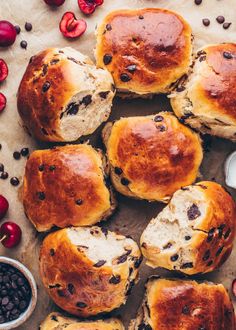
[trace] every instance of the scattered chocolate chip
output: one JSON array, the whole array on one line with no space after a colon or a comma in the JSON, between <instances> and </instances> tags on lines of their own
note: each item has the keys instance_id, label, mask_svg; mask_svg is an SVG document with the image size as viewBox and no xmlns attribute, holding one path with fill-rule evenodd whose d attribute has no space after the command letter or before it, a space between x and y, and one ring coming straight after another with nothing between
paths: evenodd
<instances>
[{"instance_id":1,"label":"scattered chocolate chip","mask_svg":"<svg viewBox=\"0 0 236 330\"><path fill-rule=\"evenodd\" d=\"M63 290L57 290L57 294L61 297L68 297L69 295L69 291L65 289L61 289Z\"/></svg>"},{"instance_id":2,"label":"scattered chocolate chip","mask_svg":"<svg viewBox=\"0 0 236 330\"><path fill-rule=\"evenodd\" d=\"M225 21L225 20L224 16L221 16L221 15L217 17L216 20L219 24L223 24Z\"/></svg>"},{"instance_id":3,"label":"scattered chocolate chip","mask_svg":"<svg viewBox=\"0 0 236 330\"><path fill-rule=\"evenodd\" d=\"M228 29L231 25L233 23L224 23L223 26L224 29Z\"/></svg>"},{"instance_id":4,"label":"scattered chocolate chip","mask_svg":"<svg viewBox=\"0 0 236 330\"><path fill-rule=\"evenodd\" d=\"M139 19L142 19L140 20L144 19L144 16L143 15L139 15Z\"/></svg>"},{"instance_id":5,"label":"scattered chocolate chip","mask_svg":"<svg viewBox=\"0 0 236 330\"><path fill-rule=\"evenodd\" d=\"M82 199L78 199L77 201L76 199L76 204L78 205L82 205L83 204L83 200Z\"/></svg>"},{"instance_id":6,"label":"scattered chocolate chip","mask_svg":"<svg viewBox=\"0 0 236 330\"><path fill-rule=\"evenodd\" d=\"M191 221L197 219L201 214L201 213L197 205L196 204L192 204L192 205L187 211L187 215L189 220Z\"/></svg>"},{"instance_id":7,"label":"scattered chocolate chip","mask_svg":"<svg viewBox=\"0 0 236 330\"><path fill-rule=\"evenodd\" d=\"M132 251L130 250L129 250L124 254L122 255L117 258L117 264L123 263L126 262L128 257Z\"/></svg>"},{"instance_id":8,"label":"scattered chocolate chip","mask_svg":"<svg viewBox=\"0 0 236 330\"><path fill-rule=\"evenodd\" d=\"M125 68L131 73L135 72L137 68L137 66L135 65L130 65Z\"/></svg>"},{"instance_id":9,"label":"scattered chocolate chip","mask_svg":"<svg viewBox=\"0 0 236 330\"><path fill-rule=\"evenodd\" d=\"M112 29L112 28L111 24L107 24L106 27L106 28L107 31L111 31Z\"/></svg>"},{"instance_id":10,"label":"scattered chocolate chip","mask_svg":"<svg viewBox=\"0 0 236 330\"><path fill-rule=\"evenodd\" d=\"M51 315L51 320L56 321L54 322L58 322L58 320L56 316L57 315Z\"/></svg>"},{"instance_id":11,"label":"scattered chocolate chip","mask_svg":"<svg viewBox=\"0 0 236 330\"><path fill-rule=\"evenodd\" d=\"M229 236L231 232L231 229L228 229L224 235L224 237L226 240Z\"/></svg>"},{"instance_id":12,"label":"scattered chocolate chip","mask_svg":"<svg viewBox=\"0 0 236 330\"><path fill-rule=\"evenodd\" d=\"M203 261L207 261L209 259L210 255L210 250L207 250L204 255L203 257Z\"/></svg>"},{"instance_id":13,"label":"scattered chocolate chip","mask_svg":"<svg viewBox=\"0 0 236 330\"><path fill-rule=\"evenodd\" d=\"M47 73L48 69L48 65L47 64L43 64L42 72L41 76L44 77Z\"/></svg>"},{"instance_id":14,"label":"scattered chocolate chip","mask_svg":"<svg viewBox=\"0 0 236 330\"><path fill-rule=\"evenodd\" d=\"M221 224L217 229L218 229L218 237L221 238L222 238L223 234L223 231L225 227L225 224Z\"/></svg>"},{"instance_id":15,"label":"scattered chocolate chip","mask_svg":"<svg viewBox=\"0 0 236 330\"><path fill-rule=\"evenodd\" d=\"M183 86L178 86L176 89L177 92L181 92L185 90L186 88Z\"/></svg>"},{"instance_id":16,"label":"scattered chocolate chip","mask_svg":"<svg viewBox=\"0 0 236 330\"><path fill-rule=\"evenodd\" d=\"M134 264L134 268L137 269L139 268L142 262L143 258L142 256L136 260Z\"/></svg>"},{"instance_id":17,"label":"scattered chocolate chip","mask_svg":"<svg viewBox=\"0 0 236 330\"><path fill-rule=\"evenodd\" d=\"M20 35L21 29L19 25L15 25L14 27L18 36L19 33Z\"/></svg>"},{"instance_id":18,"label":"scattered chocolate chip","mask_svg":"<svg viewBox=\"0 0 236 330\"><path fill-rule=\"evenodd\" d=\"M71 57L67 57L67 59L77 64L78 64L78 62L75 58Z\"/></svg>"},{"instance_id":19,"label":"scattered chocolate chip","mask_svg":"<svg viewBox=\"0 0 236 330\"><path fill-rule=\"evenodd\" d=\"M49 165L49 169L50 171L54 171L56 168L56 166L55 165L51 165L50 167Z\"/></svg>"},{"instance_id":20,"label":"scattered chocolate chip","mask_svg":"<svg viewBox=\"0 0 236 330\"><path fill-rule=\"evenodd\" d=\"M185 236L185 240L187 241L191 239L191 236L187 236L189 235Z\"/></svg>"},{"instance_id":21,"label":"scattered chocolate chip","mask_svg":"<svg viewBox=\"0 0 236 330\"><path fill-rule=\"evenodd\" d=\"M42 89L42 90L45 94L46 90L47 92L48 90L49 89L51 85L49 81L47 81L43 84Z\"/></svg>"},{"instance_id":22,"label":"scattered chocolate chip","mask_svg":"<svg viewBox=\"0 0 236 330\"><path fill-rule=\"evenodd\" d=\"M54 256L55 254L55 250L54 249L50 249L49 254L50 252L50 256Z\"/></svg>"},{"instance_id":23,"label":"scattered chocolate chip","mask_svg":"<svg viewBox=\"0 0 236 330\"><path fill-rule=\"evenodd\" d=\"M99 261L92 266L98 268L103 266L106 262L106 260L101 260Z\"/></svg>"},{"instance_id":24,"label":"scattered chocolate chip","mask_svg":"<svg viewBox=\"0 0 236 330\"><path fill-rule=\"evenodd\" d=\"M233 55L229 52L225 51L224 53L223 51L223 57L227 59L232 59L233 57Z\"/></svg>"},{"instance_id":25,"label":"scattered chocolate chip","mask_svg":"<svg viewBox=\"0 0 236 330\"><path fill-rule=\"evenodd\" d=\"M201 184L198 184L198 186L205 190L207 189L207 187Z\"/></svg>"},{"instance_id":26,"label":"scattered chocolate chip","mask_svg":"<svg viewBox=\"0 0 236 330\"><path fill-rule=\"evenodd\" d=\"M60 60L58 59L54 59L52 60L51 60L50 64L53 65L57 64Z\"/></svg>"},{"instance_id":27,"label":"scattered chocolate chip","mask_svg":"<svg viewBox=\"0 0 236 330\"><path fill-rule=\"evenodd\" d=\"M154 117L154 121L156 122L160 122L164 120L164 117L160 115L158 115Z\"/></svg>"},{"instance_id":28,"label":"scattered chocolate chip","mask_svg":"<svg viewBox=\"0 0 236 330\"><path fill-rule=\"evenodd\" d=\"M19 160L21 156L20 152L16 151L13 153L13 157L15 160Z\"/></svg>"},{"instance_id":29,"label":"scattered chocolate chip","mask_svg":"<svg viewBox=\"0 0 236 330\"><path fill-rule=\"evenodd\" d=\"M45 200L45 193L43 192L38 192L37 194L39 199L41 200Z\"/></svg>"},{"instance_id":30,"label":"scattered chocolate chip","mask_svg":"<svg viewBox=\"0 0 236 330\"><path fill-rule=\"evenodd\" d=\"M102 99L106 99L108 94L110 93L110 91L106 91L104 92L100 92L99 95Z\"/></svg>"},{"instance_id":31,"label":"scattered chocolate chip","mask_svg":"<svg viewBox=\"0 0 236 330\"><path fill-rule=\"evenodd\" d=\"M38 168L38 170L42 172L43 170L44 172L44 167L45 169L44 164L40 164Z\"/></svg>"},{"instance_id":32,"label":"scattered chocolate chip","mask_svg":"<svg viewBox=\"0 0 236 330\"><path fill-rule=\"evenodd\" d=\"M75 288L73 284L71 283L69 283L67 287L68 290L71 295L73 295L75 292Z\"/></svg>"},{"instance_id":33,"label":"scattered chocolate chip","mask_svg":"<svg viewBox=\"0 0 236 330\"><path fill-rule=\"evenodd\" d=\"M221 246L220 249L219 247L216 253L216 257L220 255L224 247L225 246Z\"/></svg>"},{"instance_id":34,"label":"scattered chocolate chip","mask_svg":"<svg viewBox=\"0 0 236 330\"><path fill-rule=\"evenodd\" d=\"M102 226L101 230L102 232L106 237L108 235L108 231L107 228L103 228Z\"/></svg>"},{"instance_id":35,"label":"scattered chocolate chip","mask_svg":"<svg viewBox=\"0 0 236 330\"><path fill-rule=\"evenodd\" d=\"M156 129L161 132L162 132L166 131L166 127L162 125L158 125L157 127L156 125Z\"/></svg>"},{"instance_id":36,"label":"scattered chocolate chip","mask_svg":"<svg viewBox=\"0 0 236 330\"><path fill-rule=\"evenodd\" d=\"M125 178L121 178L121 184L125 186L126 186L130 184L130 181L129 180Z\"/></svg>"},{"instance_id":37,"label":"scattered chocolate chip","mask_svg":"<svg viewBox=\"0 0 236 330\"><path fill-rule=\"evenodd\" d=\"M77 114L79 109L79 105L75 103L70 103L67 108L66 110L67 114L71 115L75 115Z\"/></svg>"},{"instance_id":38,"label":"scattered chocolate chip","mask_svg":"<svg viewBox=\"0 0 236 330\"><path fill-rule=\"evenodd\" d=\"M117 167L115 167L114 170L115 174L120 175L124 172L123 171L121 168Z\"/></svg>"},{"instance_id":39,"label":"scattered chocolate chip","mask_svg":"<svg viewBox=\"0 0 236 330\"><path fill-rule=\"evenodd\" d=\"M182 264L180 268L181 269L193 268L193 263L192 262L188 262L183 264Z\"/></svg>"},{"instance_id":40,"label":"scattered chocolate chip","mask_svg":"<svg viewBox=\"0 0 236 330\"><path fill-rule=\"evenodd\" d=\"M92 101L92 95L88 95L84 97L83 98L81 102L83 104L86 106L88 106Z\"/></svg>"},{"instance_id":41,"label":"scattered chocolate chip","mask_svg":"<svg viewBox=\"0 0 236 330\"><path fill-rule=\"evenodd\" d=\"M21 151L21 155L24 157L28 155L29 153L29 148L22 148Z\"/></svg>"},{"instance_id":42,"label":"scattered chocolate chip","mask_svg":"<svg viewBox=\"0 0 236 330\"><path fill-rule=\"evenodd\" d=\"M58 284L53 285L49 285L48 288L51 289L56 288L60 288L61 286L61 285L57 283Z\"/></svg>"},{"instance_id":43,"label":"scattered chocolate chip","mask_svg":"<svg viewBox=\"0 0 236 330\"><path fill-rule=\"evenodd\" d=\"M28 45L26 41L24 40L23 39L20 43L21 48L26 49L27 49L27 45Z\"/></svg>"},{"instance_id":44,"label":"scattered chocolate chip","mask_svg":"<svg viewBox=\"0 0 236 330\"><path fill-rule=\"evenodd\" d=\"M167 243L164 247L163 245L163 249L168 249L172 247L172 243L168 242L170 243Z\"/></svg>"},{"instance_id":45,"label":"scattered chocolate chip","mask_svg":"<svg viewBox=\"0 0 236 330\"><path fill-rule=\"evenodd\" d=\"M87 306L87 304L83 302L77 302L76 305L76 307L81 308L86 308Z\"/></svg>"},{"instance_id":46,"label":"scattered chocolate chip","mask_svg":"<svg viewBox=\"0 0 236 330\"><path fill-rule=\"evenodd\" d=\"M189 307L185 305L184 307L183 305L182 312L182 313L186 315L190 313Z\"/></svg>"},{"instance_id":47,"label":"scattered chocolate chip","mask_svg":"<svg viewBox=\"0 0 236 330\"><path fill-rule=\"evenodd\" d=\"M147 243L143 242L141 246L142 247L145 249L147 248Z\"/></svg>"},{"instance_id":48,"label":"scattered chocolate chip","mask_svg":"<svg viewBox=\"0 0 236 330\"><path fill-rule=\"evenodd\" d=\"M213 240L215 231L215 228L211 228L209 232L208 233L207 242L211 242Z\"/></svg>"},{"instance_id":49,"label":"scattered chocolate chip","mask_svg":"<svg viewBox=\"0 0 236 330\"><path fill-rule=\"evenodd\" d=\"M120 283L121 279L120 275L114 275L110 278L109 283L112 284L116 284Z\"/></svg>"},{"instance_id":50,"label":"scattered chocolate chip","mask_svg":"<svg viewBox=\"0 0 236 330\"><path fill-rule=\"evenodd\" d=\"M103 58L103 61L105 65L106 65L110 64L112 60L112 56L108 54L105 54Z\"/></svg>"},{"instance_id":51,"label":"scattered chocolate chip","mask_svg":"<svg viewBox=\"0 0 236 330\"><path fill-rule=\"evenodd\" d=\"M204 18L203 20L202 18L202 22L204 26L209 26L210 24L210 20L208 18Z\"/></svg>"},{"instance_id":52,"label":"scattered chocolate chip","mask_svg":"<svg viewBox=\"0 0 236 330\"><path fill-rule=\"evenodd\" d=\"M206 55L201 56L199 58L199 62L202 62L206 60Z\"/></svg>"},{"instance_id":53,"label":"scattered chocolate chip","mask_svg":"<svg viewBox=\"0 0 236 330\"><path fill-rule=\"evenodd\" d=\"M207 265L208 267L212 265L213 264L213 260L212 260L208 262Z\"/></svg>"},{"instance_id":54,"label":"scattered chocolate chip","mask_svg":"<svg viewBox=\"0 0 236 330\"><path fill-rule=\"evenodd\" d=\"M4 170L4 166L1 162L0 164L0 172L3 172Z\"/></svg>"},{"instance_id":55,"label":"scattered chocolate chip","mask_svg":"<svg viewBox=\"0 0 236 330\"><path fill-rule=\"evenodd\" d=\"M17 177L13 177L10 179L10 183L14 186L18 186L20 182L18 178Z\"/></svg>"},{"instance_id":56,"label":"scattered chocolate chip","mask_svg":"<svg viewBox=\"0 0 236 330\"><path fill-rule=\"evenodd\" d=\"M178 253L177 255L176 253L175 255L171 256L170 260L173 262L177 261L179 257Z\"/></svg>"},{"instance_id":57,"label":"scattered chocolate chip","mask_svg":"<svg viewBox=\"0 0 236 330\"><path fill-rule=\"evenodd\" d=\"M131 78L128 74L124 73L123 72L120 76L121 81L123 82L127 82L131 80Z\"/></svg>"},{"instance_id":58,"label":"scattered chocolate chip","mask_svg":"<svg viewBox=\"0 0 236 330\"><path fill-rule=\"evenodd\" d=\"M200 5L202 2L202 0L196 0L194 1L196 5Z\"/></svg>"},{"instance_id":59,"label":"scattered chocolate chip","mask_svg":"<svg viewBox=\"0 0 236 330\"><path fill-rule=\"evenodd\" d=\"M27 22L25 24L25 30L29 32L29 31L33 30L31 29L33 28L31 23Z\"/></svg>"},{"instance_id":60,"label":"scattered chocolate chip","mask_svg":"<svg viewBox=\"0 0 236 330\"><path fill-rule=\"evenodd\" d=\"M0 178L4 180L8 178L8 176L9 176L7 172L3 171L2 173L1 171Z\"/></svg>"}]
</instances>

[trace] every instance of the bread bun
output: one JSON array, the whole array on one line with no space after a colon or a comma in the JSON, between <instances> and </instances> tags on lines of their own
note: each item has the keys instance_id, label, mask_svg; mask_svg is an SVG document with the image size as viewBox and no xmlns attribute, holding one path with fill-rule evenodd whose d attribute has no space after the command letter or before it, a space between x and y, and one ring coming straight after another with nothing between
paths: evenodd
<instances>
[{"instance_id":1,"label":"bread bun","mask_svg":"<svg viewBox=\"0 0 236 330\"><path fill-rule=\"evenodd\" d=\"M130 325L129 330L155 330L159 329L184 330L235 330L235 318L233 305L226 290L222 284L204 283L197 283L196 281L161 279L151 277L146 286L146 295L137 317Z\"/></svg>"},{"instance_id":2,"label":"bread bun","mask_svg":"<svg viewBox=\"0 0 236 330\"><path fill-rule=\"evenodd\" d=\"M34 225L38 231L46 231L55 226L62 228L70 225L79 226L85 226L94 224L110 216L116 205L112 194L106 186L105 181L104 163L103 165L102 153L94 150L90 145L83 144L81 145L69 145L47 150L38 150L33 152L30 156L26 165L23 189L23 203L26 215Z\"/></svg>"},{"instance_id":3,"label":"bread bun","mask_svg":"<svg viewBox=\"0 0 236 330\"><path fill-rule=\"evenodd\" d=\"M120 10L114 11L107 15L97 30L97 44L95 54L98 67L106 69L112 74L117 89L124 94L128 94L133 93L140 96L156 93L167 93L172 89L175 82L188 72L192 54L192 42L191 29L189 25L181 16L174 12L165 9L157 8L143 8L145 9L127 10Z\"/></svg>"},{"instance_id":4,"label":"bread bun","mask_svg":"<svg viewBox=\"0 0 236 330\"><path fill-rule=\"evenodd\" d=\"M234 200L218 183L204 181L191 186L186 187L179 190L174 194L169 204L152 220L144 231L141 237L142 254L147 258L147 264L152 267L162 267L171 270L177 270L189 275L209 272L214 270L223 264L229 256L232 250L235 235L236 215L236 206Z\"/></svg>"},{"instance_id":5,"label":"bread bun","mask_svg":"<svg viewBox=\"0 0 236 330\"><path fill-rule=\"evenodd\" d=\"M166 112L161 112L156 115L137 117L123 118L115 122L113 126L109 122L105 127L103 134L103 139L107 149L107 154L111 167L111 177L114 187L121 193L127 196L154 201L158 201L167 202L173 193L182 186L190 184L194 182L198 174L198 170L203 157L201 143L199 136L187 127L181 124L173 114Z\"/></svg>"},{"instance_id":6,"label":"bread bun","mask_svg":"<svg viewBox=\"0 0 236 330\"><path fill-rule=\"evenodd\" d=\"M138 269L142 260L140 251L136 243L130 238L96 227L88 227L84 228L80 227L63 229L48 235L43 242L40 254L40 270L42 281L50 296L57 305L69 313L82 317L86 317L99 314L100 313L109 312L125 303L127 298L137 280Z\"/></svg>"},{"instance_id":7,"label":"bread bun","mask_svg":"<svg viewBox=\"0 0 236 330\"><path fill-rule=\"evenodd\" d=\"M123 326L122 322L117 319L114 318L103 320L90 321L86 320L79 320L77 319L64 316L59 313L55 312L49 314L45 320L41 323L39 330L64 330L62 329L71 330L125 330L124 326Z\"/></svg>"},{"instance_id":8,"label":"bread bun","mask_svg":"<svg viewBox=\"0 0 236 330\"><path fill-rule=\"evenodd\" d=\"M44 50L32 58L27 68L20 85L18 93L18 110L25 126L37 139L45 141L74 141L81 137L92 133L97 129L100 124L108 119L111 109L114 92L113 79L109 72L101 69L97 69L93 63L88 57L73 49L68 48L52 48Z\"/></svg>"},{"instance_id":9,"label":"bread bun","mask_svg":"<svg viewBox=\"0 0 236 330\"><path fill-rule=\"evenodd\" d=\"M198 52L195 61L192 71L188 78L178 86L171 96L171 104L176 115L189 125L203 133L214 135L236 141L236 44L229 44L210 45L205 47Z\"/></svg>"}]
</instances>

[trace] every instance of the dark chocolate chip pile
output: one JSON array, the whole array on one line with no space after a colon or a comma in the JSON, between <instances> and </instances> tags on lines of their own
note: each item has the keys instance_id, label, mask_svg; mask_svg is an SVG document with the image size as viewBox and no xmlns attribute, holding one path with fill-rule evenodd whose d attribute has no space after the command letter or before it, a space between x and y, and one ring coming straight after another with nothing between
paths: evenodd
<instances>
[{"instance_id":1,"label":"dark chocolate chip pile","mask_svg":"<svg viewBox=\"0 0 236 330\"><path fill-rule=\"evenodd\" d=\"M31 298L32 294L30 286L28 282L24 276L15 268L7 264L0 263L0 324L2 324L16 319L28 308Z\"/></svg>"}]
</instances>

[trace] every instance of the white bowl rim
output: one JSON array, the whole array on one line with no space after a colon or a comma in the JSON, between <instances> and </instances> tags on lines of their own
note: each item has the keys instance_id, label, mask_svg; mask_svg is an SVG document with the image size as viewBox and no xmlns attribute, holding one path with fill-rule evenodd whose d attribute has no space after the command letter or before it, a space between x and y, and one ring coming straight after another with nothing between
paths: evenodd
<instances>
[{"instance_id":1,"label":"white bowl rim","mask_svg":"<svg viewBox=\"0 0 236 330\"><path fill-rule=\"evenodd\" d=\"M12 320L12 321L0 324L0 330L8 330L13 329L21 325L22 324L30 317L34 310L37 302L37 286L34 278L32 274L27 267L22 264L22 263L15 259L3 256L0 256L0 263L3 263L8 264L14 267L20 271L26 278L28 281L31 288L32 293L31 300L28 307L25 311L25 312L20 315L16 320Z\"/></svg>"}]
</instances>

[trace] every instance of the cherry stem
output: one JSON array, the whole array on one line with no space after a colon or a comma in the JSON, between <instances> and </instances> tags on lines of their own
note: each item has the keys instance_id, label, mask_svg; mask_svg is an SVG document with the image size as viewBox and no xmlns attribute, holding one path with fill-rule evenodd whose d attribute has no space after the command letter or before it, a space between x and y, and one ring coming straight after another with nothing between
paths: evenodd
<instances>
[{"instance_id":1,"label":"cherry stem","mask_svg":"<svg viewBox=\"0 0 236 330\"><path fill-rule=\"evenodd\" d=\"M73 18L69 20L67 26L66 26L68 31L71 32L69 31L73 31L76 25L74 18Z\"/></svg>"},{"instance_id":2,"label":"cherry stem","mask_svg":"<svg viewBox=\"0 0 236 330\"><path fill-rule=\"evenodd\" d=\"M7 237L7 235L5 235L0 239L0 243L6 239Z\"/></svg>"}]
</instances>

